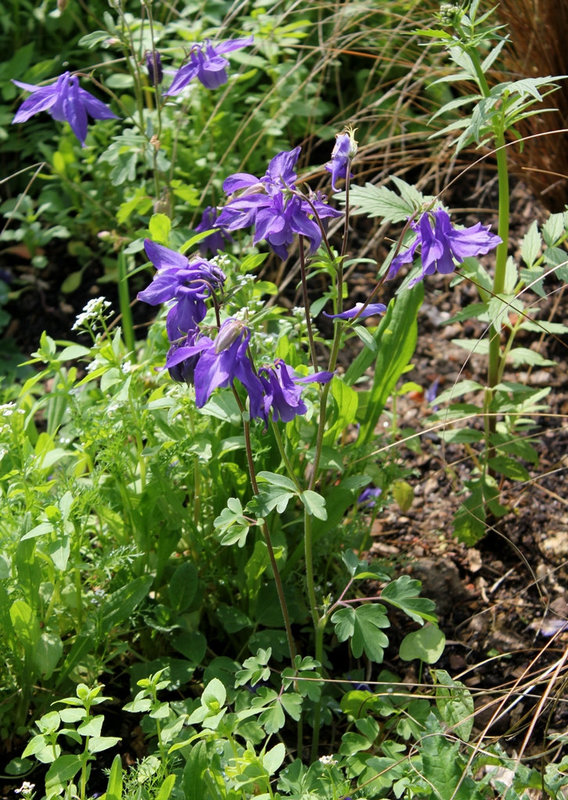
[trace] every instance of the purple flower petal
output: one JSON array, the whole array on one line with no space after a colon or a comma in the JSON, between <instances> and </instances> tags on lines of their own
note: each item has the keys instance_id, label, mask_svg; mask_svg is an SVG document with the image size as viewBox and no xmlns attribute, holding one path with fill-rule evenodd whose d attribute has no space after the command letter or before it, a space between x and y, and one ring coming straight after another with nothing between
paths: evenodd
<instances>
[{"instance_id":1,"label":"purple flower petal","mask_svg":"<svg viewBox=\"0 0 568 800\"><path fill-rule=\"evenodd\" d=\"M361 308L362 310L364 303L356 303L354 307L351 309L338 314L328 314L324 312L324 316L334 320L335 318L345 320L357 317L357 319L364 319L371 316L385 313L387 306L381 303L370 304L359 314Z\"/></svg>"}]
</instances>

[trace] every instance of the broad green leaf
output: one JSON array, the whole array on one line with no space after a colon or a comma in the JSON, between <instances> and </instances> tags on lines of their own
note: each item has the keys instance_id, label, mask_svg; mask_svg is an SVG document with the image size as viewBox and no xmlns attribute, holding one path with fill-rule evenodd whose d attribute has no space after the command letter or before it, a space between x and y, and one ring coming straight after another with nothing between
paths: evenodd
<instances>
[{"instance_id":1,"label":"broad green leaf","mask_svg":"<svg viewBox=\"0 0 568 800\"><path fill-rule=\"evenodd\" d=\"M406 661L417 659L429 664L435 663L441 656L444 650L446 640L442 631L435 625L428 624L423 627L406 635L402 641L400 646L399 653L400 658Z\"/></svg>"},{"instance_id":2,"label":"broad green leaf","mask_svg":"<svg viewBox=\"0 0 568 800\"><path fill-rule=\"evenodd\" d=\"M351 214L364 214L369 217L382 217L385 221L400 222L405 220L416 212L418 206L413 205L411 201L400 196L395 192L383 186L379 187L367 182L365 186L351 185L349 194ZM340 193L338 198L343 201L346 194Z\"/></svg>"},{"instance_id":3,"label":"broad green leaf","mask_svg":"<svg viewBox=\"0 0 568 800\"><path fill-rule=\"evenodd\" d=\"M466 769L466 762L460 753L460 743L454 741L444 733L435 731L440 728L431 714L428 720L430 730L421 738L422 773L433 791L432 797L441 800L481 800L482 796L478 790L472 778L463 774Z\"/></svg>"},{"instance_id":4,"label":"broad green leaf","mask_svg":"<svg viewBox=\"0 0 568 800\"><path fill-rule=\"evenodd\" d=\"M18 598L11 604L9 613L14 632L17 639L27 647L35 647L39 641L40 635L40 631L39 622L33 610L25 600Z\"/></svg>"},{"instance_id":5,"label":"broad green leaf","mask_svg":"<svg viewBox=\"0 0 568 800\"><path fill-rule=\"evenodd\" d=\"M171 607L178 612L183 612L189 607L195 596L197 590L198 580L197 568L190 561L186 561L176 568L169 581L168 588L168 593L170 600Z\"/></svg>"},{"instance_id":6,"label":"broad green leaf","mask_svg":"<svg viewBox=\"0 0 568 800\"><path fill-rule=\"evenodd\" d=\"M267 734L270 735L278 732L285 725L285 715L281 703L277 701L264 711L262 713L259 718L259 722L264 728Z\"/></svg>"},{"instance_id":7,"label":"broad green leaf","mask_svg":"<svg viewBox=\"0 0 568 800\"><path fill-rule=\"evenodd\" d=\"M80 769L82 765L81 757L77 755L62 755L53 762L45 777L45 787L48 797L54 791L59 794L56 787L65 787L74 777Z\"/></svg>"},{"instance_id":8,"label":"broad green leaf","mask_svg":"<svg viewBox=\"0 0 568 800\"><path fill-rule=\"evenodd\" d=\"M168 245L171 228L171 219L165 214L160 213L156 214L153 214L149 222L149 232L151 240L163 245Z\"/></svg>"},{"instance_id":9,"label":"broad green leaf","mask_svg":"<svg viewBox=\"0 0 568 800\"><path fill-rule=\"evenodd\" d=\"M43 630L40 636L39 640L35 646L33 657L34 663L38 672L44 679L48 679L52 675L60 660L63 653L63 644L59 635L55 632Z\"/></svg>"},{"instance_id":10,"label":"broad green leaf","mask_svg":"<svg viewBox=\"0 0 568 800\"><path fill-rule=\"evenodd\" d=\"M300 694L287 692L280 697L280 701L287 714L296 721L300 719L302 711L302 698Z\"/></svg>"},{"instance_id":11,"label":"broad green leaf","mask_svg":"<svg viewBox=\"0 0 568 800\"><path fill-rule=\"evenodd\" d=\"M122 800L122 760L118 754L113 759L108 778L107 788L105 794L105 800Z\"/></svg>"},{"instance_id":12,"label":"broad green leaf","mask_svg":"<svg viewBox=\"0 0 568 800\"><path fill-rule=\"evenodd\" d=\"M342 434L345 429L355 421L358 405L358 393L345 382L335 375L331 382L331 393L334 403L328 422L328 429L324 436L324 444L329 445L333 445L337 438ZM372 335L367 331L368 335Z\"/></svg>"},{"instance_id":13,"label":"broad green leaf","mask_svg":"<svg viewBox=\"0 0 568 800\"><path fill-rule=\"evenodd\" d=\"M108 633L114 627L130 617L134 611L147 596L154 579L152 575L145 575L134 579L106 597L101 606L100 612L101 616L101 627L103 632Z\"/></svg>"},{"instance_id":14,"label":"broad green leaf","mask_svg":"<svg viewBox=\"0 0 568 800\"><path fill-rule=\"evenodd\" d=\"M381 600L386 601L403 611L412 619L422 625L424 620L435 622L437 618L434 612L435 604L433 601L426 598L419 597L421 585L420 581L413 579L407 575L403 575L394 581L386 585L381 592Z\"/></svg>"},{"instance_id":15,"label":"broad green leaf","mask_svg":"<svg viewBox=\"0 0 568 800\"><path fill-rule=\"evenodd\" d=\"M258 473L257 477L259 481L268 483L269 485L287 490L291 492L296 492L296 485L291 479L286 476L276 473L266 471L262 471Z\"/></svg>"},{"instance_id":16,"label":"broad green leaf","mask_svg":"<svg viewBox=\"0 0 568 800\"><path fill-rule=\"evenodd\" d=\"M171 774L166 776L154 800L167 800L170 796L174 786L176 779L176 775Z\"/></svg>"},{"instance_id":17,"label":"broad green leaf","mask_svg":"<svg viewBox=\"0 0 568 800\"><path fill-rule=\"evenodd\" d=\"M215 712L225 705L226 697L226 689L222 682L218 678L213 678L207 685L204 690L201 697L201 704L206 707Z\"/></svg>"},{"instance_id":18,"label":"broad green leaf","mask_svg":"<svg viewBox=\"0 0 568 800\"><path fill-rule=\"evenodd\" d=\"M80 725L78 726L77 731L81 736L90 737L96 737L100 736L104 719L104 715L97 715L88 719Z\"/></svg>"},{"instance_id":19,"label":"broad green leaf","mask_svg":"<svg viewBox=\"0 0 568 800\"><path fill-rule=\"evenodd\" d=\"M115 746L121 741L121 737L103 736L96 736L89 739L87 746L89 753L93 753L102 752Z\"/></svg>"},{"instance_id":20,"label":"broad green leaf","mask_svg":"<svg viewBox=\"0 0 568 800\"><path fill-rule=\"evenodd\" d=\"M279 768L282 764L286 755L286 748L284 743L280 742L270 749L262 758L263 765L269 775L273 775Z\"/></svg>"}]
</instances>

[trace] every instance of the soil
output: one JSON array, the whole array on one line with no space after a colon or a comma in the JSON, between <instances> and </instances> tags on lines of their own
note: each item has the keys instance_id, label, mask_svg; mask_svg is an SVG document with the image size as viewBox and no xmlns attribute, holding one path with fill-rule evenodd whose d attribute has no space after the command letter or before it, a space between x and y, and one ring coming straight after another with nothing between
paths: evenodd
<instances>
[{"instance_id":1,"label":"soil","mask_svg":"<svg viewBox=\"0 0 568 800\"><path fill-rule=\"evenodd\" d=\"M413 470L407 480L413 489L413 501L405 512L391 502L374 522L370 555L390 560L423 583L422 594L436 601L441 627L447 638L447 648L437 666L466 684L476 696L476 728L487 737L500 735L512 750L534 753L547 748L547 736L565 731L568 724L568 705L558 701L559 688L566 675L568 600L568 494L566 484L568 461L568 371L566 367L567 339L531 334L523 344L556 361L556 366L515 375L531 385L552 386L547 402L549 412L540 417L533 442L541 457L537 467L527 466L531 479L520 482L502 481L502 502L510 509L498 520L489 520L487 535L471 548L452 538L452 520L460 502L464 482L471 474L472 464L461 447L446 445L426 422L429 412L423 393L436 382L440 391L467 377L485 382L485 359L470 356L451 339L479 334L484 330L476 323L442 325L457 311L475 300L475 290L464 283L452 290L444 278L431 278L419 319L419 338L411 372L404 376L424 388L397 399L397 421L400 434L395 457ZM27 354L36 349L40 332L45 329L56 339L69 339L71 325L89 297L105 294L117 306L114 284L99 286L100 273L85 274L79 290L64 297L58 290L62 278L54 265L32 280L19 305L7 306L13 320L4 333L4 343L16 342L19 352ZM518 242L535 214L534 201L521 184L517 186L513 223ZM543 318L566 323L562 292L535 299ZM355 276L352 300L356 302L373 277ZM396 665L409 683L421 681L413 666ZM152 318L152 310L137 309L140 324ZM23 258L20 273L34 274ZM410 440L411 430L420 435Z\"/></svg>"}]
</instances>

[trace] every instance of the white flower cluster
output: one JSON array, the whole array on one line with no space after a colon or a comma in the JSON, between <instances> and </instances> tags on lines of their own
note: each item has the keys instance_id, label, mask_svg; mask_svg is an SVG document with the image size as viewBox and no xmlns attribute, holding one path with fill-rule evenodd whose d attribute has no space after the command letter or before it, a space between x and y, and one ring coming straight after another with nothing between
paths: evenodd
<instances>
[{"instance_id":1,"label":"white flower cluster","mask_svg":"<svg viewBox=\"0 0 568 800\"><path fill-rule=\"evenodd\" d=\"M106 311L111 307L111 303L103 297L96 297L88 301L83 310L77 317L75 322L72 327L72 330L78 330L82 328L87 327L94 330L97 321L104 316Z\"/></svg>"}]
</instances>

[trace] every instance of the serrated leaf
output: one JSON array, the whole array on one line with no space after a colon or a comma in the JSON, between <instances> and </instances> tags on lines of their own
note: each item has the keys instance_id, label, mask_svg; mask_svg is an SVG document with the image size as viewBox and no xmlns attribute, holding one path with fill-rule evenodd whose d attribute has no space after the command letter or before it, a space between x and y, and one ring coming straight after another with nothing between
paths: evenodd
<instances>
[{"instance_id":1,"label":"serrated leaf","mask_svg":"<svg viewBox=\"0 0 568 800\"><path fill-rule=\"evenodd\" d=\"M436 398L436 404L442 404L448 402L452 402L467 393L474 392L481 390L483 387L479 382L468 379L456 383L441 393Z\"/></svg>"},{"instance_id":2,"label":"serrated leaf","mask_svg":"<svg viewBox=\"0 0 568 800\"><path fill-rule=\"evenodd\" d=\"M396 222L404 221L410 216L414 214L419 206L415 206L409 199L405 199L386 187L379 187L367 182L364 186L351 185L349 196L350 200L351 214L364 214L370 217L382 217L385 221Z\"/></svg>"},{"instance_id":3,"label":"serrated leaf","mask_svg":"<svg viewBox=\"0 0 568 800\"><path fill-rule=\"evenodd\" d=\"M516 367L524 365L535 366L555 366L555 362L545 358L539 353L528 348L520 347L515 347L509 352L508 357L515 368Z\"/></svg>"},{"instance_id":4,"label":"serrated leaf","mask_svg":"<svg viewBox=\"0 0 568 800\"><path fill-rule=\"evenodd\" d=\"M542 234L544 241L548 247L554 246L562 236L565 230L566 224L566 212L559 212L561 213L552 214L542 227Z\"/></svg>"},{"instance_id":5,"label":"serrated leaf","mask_svg":"<svg viewBox=\"0 0 568 800\"><path fill-rule=\"evenodd\" d=\"M528 481L530 476L526 468L517 461L511 458L504 456L497 456L488 460L488 465L495 472L515 481Z\"/></svg>"},{"instance_id":6,"label":"serrated leaf","mask_svg":"<svg viewBox=\"0 0 568 800\"><path fill-rule=\"evenodd\" d=\"M538 228L537 220L534 220L521 242L521 257L526 266L530 269L533 266L539 255L542 247L542 240Z\"/></svg>"},{"instance_id":7,"label":"serrated leaf","mask_svg":"<svg viewBox=\"0 0 568 800\"><path fill-rule=\"evenodd\" d=\"M436 705L444 722L450 726L453 733L460 737L464 742L468 742L473 728L474 720L474 700L466 686L462 682L453 680L445 670L434 670L433 674L437 683L436 690Z\"/></svg>"}]
</instances>

